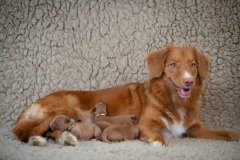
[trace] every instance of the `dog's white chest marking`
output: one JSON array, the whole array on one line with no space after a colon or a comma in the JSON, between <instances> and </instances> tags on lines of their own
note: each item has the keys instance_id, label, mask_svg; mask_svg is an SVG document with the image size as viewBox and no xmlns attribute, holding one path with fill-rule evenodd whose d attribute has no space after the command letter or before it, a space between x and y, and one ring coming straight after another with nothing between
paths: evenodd
<instances>
[{"instance_id":1,"label":"dog's white chest marking","mask_svg":"<svg viewBox=\"0 0 240 160\"><path fill-rule=\"evenodd\" d=\"M178 122L174 120L174 121L171 125L165 118L161 117L160 117L161 119L165 124L167 128L168 129L164 130L162 134L167 137L170 138L177 138L182 136L182 134L186 132L186 128L183 126L184 122L185 112L184 112L180 109L179 108L178 112L181 118L181 120L182 121Z\"/></svg>"}]
</instances>

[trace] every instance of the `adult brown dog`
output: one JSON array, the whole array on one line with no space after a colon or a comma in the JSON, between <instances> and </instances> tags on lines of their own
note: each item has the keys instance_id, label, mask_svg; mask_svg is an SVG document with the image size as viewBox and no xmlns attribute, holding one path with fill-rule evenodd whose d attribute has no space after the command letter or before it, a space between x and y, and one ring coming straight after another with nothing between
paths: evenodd
<instances>
[{"instance_id":1,"label":"adult brown dog","mask_svg":"<svg viewBox=\"0 0 240 160\"><path fill-rule=\"evenodd\" d=\"M240 133L224 130L216 130L205 128L198 118L199 100L204 79L207 78L209 70L209 62L205 56L196 51L195 47L176 48L178 47L170 46L165 49L150 53L146 60L147 60L151 76L145 83L132 83L124 86L105 89L94 91L61 91L53 93L35 102L22 112L15 125L13 131L20 140L26 140L30 137L43 134L51 121L56 115L63 114L72 118L69 112L72 112L71 108L86 110L90 110L96 103L101 102L105 103L109 112L109 116L127 115L134 114L139 119L140 139L151 144L155 147L165 145L164 136L171 137L180 137L184 134L189 137L222 140L239 141L240 137ZM61 111L65 113L57 113Z\"/></svg>"}]
</instances>

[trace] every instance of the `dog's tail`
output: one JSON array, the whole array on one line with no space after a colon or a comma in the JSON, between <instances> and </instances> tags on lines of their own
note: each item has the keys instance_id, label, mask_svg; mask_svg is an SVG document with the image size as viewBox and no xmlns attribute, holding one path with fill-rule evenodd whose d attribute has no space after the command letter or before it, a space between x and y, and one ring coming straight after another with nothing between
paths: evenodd
<instances>
[{"instance_id":1,"label":"dog's tail","mask_svg":"<svg viewBox=\"0 0 240 160\"><path fill-rule=\"evenodd\" d=\"M112 144L112 142L108 140L108 129L105 129L102 134L102 140L103 142Z\"/></svg>"},{"instance_id":2,"label":"dog's tail","mask_svg":"<svg viewBox=\"0 0 240 160\"><path fill-rule=\"evenodd\" d=\"M27 142L29 138L29 136L33 128L36 127L37 123L36 125L36 122L30 119L19 119L21 120L17 121L13 129L12 128L12 132L17 136L17 138L23 142Z\"/></svg>"}]
</instances>

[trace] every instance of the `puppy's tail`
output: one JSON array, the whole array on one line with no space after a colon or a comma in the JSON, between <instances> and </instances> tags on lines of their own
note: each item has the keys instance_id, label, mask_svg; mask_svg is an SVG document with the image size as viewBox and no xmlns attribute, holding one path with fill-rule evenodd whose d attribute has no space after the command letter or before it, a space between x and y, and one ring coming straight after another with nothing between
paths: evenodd
<instances>
[{"instance_id":1,"label":"puppy's tail","mask_svg":"<svg viewBox=\"0 0 240 160\"><path fill-rule=\"evenodd\" d=\"M105 129L102 134L102 140L103 142L112 144L112 142L108 140L108 135L107 130L109 129Z\"/></svg>"},{"instance_id":2,"label":"puppy's tail","mask_svg":"<svg viewBox=\"0 0 240 160\"><path fill-rule=\"evenodd\" d=\"M12 130L12 131L20 141L25 142L27 142L29 138L29 136L33 128L36 127L36 122L32 120L28 119L22 119L18 121L17 121L13 129Z\"/></svg>"}]
</instances>

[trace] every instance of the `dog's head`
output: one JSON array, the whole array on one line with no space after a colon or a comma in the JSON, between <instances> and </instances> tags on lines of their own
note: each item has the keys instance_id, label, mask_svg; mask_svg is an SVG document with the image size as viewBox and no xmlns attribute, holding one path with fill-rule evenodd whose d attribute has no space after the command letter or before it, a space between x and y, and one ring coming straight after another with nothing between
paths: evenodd
<instances>
[{"instance_id":1,"label":"dog's head","mask_svg":"<svg viewBox=\"0 0 240 160\"><path fill-rule=\"evenodd\" d=\"M64 115L60 115L56 116L50 124L50 127L52 131L59 130L64 131L68 129L71 125L72 124L74 123L74 119L72 119Z\"/></svg>"},{"instance_id":2,"label":"dog's head","mask_svg":"<svg viewBox=\"0 0 240 160\"><path fill-rule=\"evenodd\" d=\"M107 109L106 104L102 103L104 102L100 102L94 105L94 106L90 111L90 112L94 117L100 115L105 115L105 117L108 113Z\"/></svg>"},{"instance_id":3,"label":"dog's head","mask_svg":"<svg viewBox=\"0 0 240 160\"><path fill-rule=\"evenodd\" d=\"M200 54L193 46L182 48L175 47L172 45L165 49L157 51L150 53L146 60L147 60L152 79L162 76L163 76L163 80L167 81L171 85L174 90L178 92L179 96L183 98L189 98L191 95L191 90L196 84L198 78L202 79L202 80L207 78L209 70L209 62L206 56Z\"/></svg>"}]
</instances>

